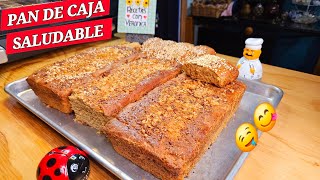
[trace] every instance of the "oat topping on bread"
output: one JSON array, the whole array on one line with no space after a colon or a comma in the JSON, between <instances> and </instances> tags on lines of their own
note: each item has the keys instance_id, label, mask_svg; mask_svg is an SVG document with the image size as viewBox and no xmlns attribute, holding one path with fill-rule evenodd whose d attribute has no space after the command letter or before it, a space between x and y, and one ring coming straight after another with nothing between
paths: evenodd
<instances>
[{"instance_id":1,"label":"oat topping on bread","mask_svg":"<svg viewBox=\"0 0 320 180\"><path fill-rule=\"evenodd\" d=\"M140 100L127 106L119 113L117 117L108 122L104 130L116 151L133 162L161 179L183 179L190 171L201 156L217 137L235 112L244 93L245 87L243 83L236 81L231 83L224 88L220 88L210 84L193 80L183 74L158 87L150 92Z\"/></svg>"},{"instance_id":2,"label":"oat topping on bread","mask_svg":"<svg viewBox=\"0 0 320 180\"><path fill-rule=\"evenodd\" d=\"M196 58L190 59L189 58L188 63L190 63L195 64L200 66L209 68L213 70L218 71L229 70L229 71L234 69L235 67L229 63L225 59L215 55L204 55Z\"/></svg>"},{"instance_id":3,"label":"oat topping on bread","mask_svg":"<svg viewBox=\"0 0 320 180\"><path fill-rule=\"evenodd\" d=\"M238 69L226 60L218 56L214 55L207 54L195 58L189 59L183 64L183 71L185 71L187 75L196 80L200 80L204 82L211 83L219 87L223 87L232 82L237 78L239 73Z\"/></svg>"},{"instance_id":4,"label":"oat topping on bread","mask_svg":"<svg viewBox=\"0 0 320 180\"><path fill-rule=\"evenodd\" d=\"M142 52L146 53L148 57L152 57L162 59L171 60L175 60L180 63L183 64L186 60L206 54L215 54L215 52L213 49L206 46L195 46L189 43L178 43L173 41L167 40L163 40L159 38L152 38L148 40L142 45Z\"/></svg>"},{"instance_id":5,"label":"oat topping on bread","mask_svg":"<svg viewBox=\"0 0 320 180\"><path fill-rule=\"evenodd\" d=\"M71 113L72 111L69 101L68 97L72 92L73 88L80 86L87 81L93 78L92 75L104 68L120 60L137 52L138 51L130 47L118 46L112 46L110 47L98 48L94 48L90 49L66 59L47 66L41 69L30 75L27 79L27 81L35 93L40 99L43 102L48 105L65 113Z\"/></svg>"},{"instance_id":6,"label":"oat topping on bread","mask_svg":"<svg viewBox=\"0 0 320 180\"><path fill-rule=\"evenodd\" d=\"M92 73L97 70L102 68L111 63L115 60L123 58L132 54L132 50L130 49L126 50L124 47L120 48L108 47L99 49L93 48L85 52L81 53L62 61L57 62L42 69L34 74L32 75L39 78L43 78L43 81L47 83L53 82L57 87L71 87L74 81L76 81Z\"/></svg>"},{"instance_id":7,"label":"oat topping on bread","mask_svg":"<svg viewBox=\"0 0 320 180\"><path fill-rule=\"evenodd\" d=\"M100 106L100 102L104 103L104 101L111 99L116 98L121 95L128 93L134 90L139 83L143 83L143 81L151 75L160 71L164 71L169 70L174 68L174 65L172 63L163 61L161 64L161 60L155 59L146 59L142 58L132 62L125 64L111 72L108 76L94 80L83 87L80 87L74 90L74 96L78 96L79 98L83 98L84 102L89 103L91 106L101 110Z\"/></svg>"},{"instance_id":8,"label":"oat topping on bread","mask_svg":"<svg viewBox=\"0 0 320 180\"><path fill-rule=\"evenodd\" d=\"M122 65L114 69L105 77L97 78L82 86L74 90L70 98L73 108L75 112L77 121L87 124L99 129L111 118L115 116L120 110L128 104L140 99L145 94L157 86L180 74L181 69L180 65L174 61L168 61L156 59L140 58ZM98 123L89 117L90 111L102 113L106 117L100 119L101 123ZM86 113L89 116L82 116ZM87 111L83 112L85 108Z\"/></svg>"}]
</instances>

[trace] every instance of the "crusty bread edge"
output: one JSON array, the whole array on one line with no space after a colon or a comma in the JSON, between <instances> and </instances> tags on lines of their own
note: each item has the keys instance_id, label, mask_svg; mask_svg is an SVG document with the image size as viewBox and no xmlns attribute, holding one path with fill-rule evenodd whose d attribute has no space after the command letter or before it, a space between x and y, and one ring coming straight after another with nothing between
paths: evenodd
<instances>
[{"instance_id":1,"label":"crusty bread edge","mask_svg":"<svg viewBox=\"0 0 320 180\"><path fill-rule=\"evenodd\" d=\"M50 107L58 110L64 113L68 114L73 112L71 104L68 97L70 96L72 92L72 88L67 88L61 91L54 88L50 87L50 83L45 83L42 79L36 78L34 73L33 72L26 80L27 82L36 95L39 97L40 101ZM111 47L132 49L132 51L140 51L141 46L135 43L130 43L125 45L109 46ZM103 49L103 47L101 48L89 48L80 52L72 57L74 57L85 54L90 54L90 52L100 50L98 49ZM105 70L106 67L102 69L99 69L91 73L94 75L94 74L98 74L99 75L95 77L101 76L100 72L109 71L114 67L110 65L110 69ZM117 63L117 67L121 63L125 63L127 60L127 58L123 58L123 60L119 59L119 63L115 62L113 63ZM54 64L48 65L38 70L39 71L40 71ZM89 80L89 76L82 79L85 82ZM66 59L55 62L56 63L61 61L65 61L70 58L66 58Z\"/></svg>"},{"instance_id":2,"label":"crusty bread edge","mask_svg":"<svg viewBox=\"0 0 320 180\"><path fill-rule=\"evenodd\" d=\"M216 140L219 136L223 129L224 129L235 114L240 104L242 98L244 94L246 87L244 86L243 90L240 94L239 92L239 96L235 98L236 100L235 102L234 100L230 110L229 111L225 113L225 115L221 121L221 123L218 129L213 129L210 136L209 136L207 141L206 139L206 144L202 147L200 152L199 154L193 162L186 168L184 173L184 177L188 176L188 175L193 168L207 150Z\"/></svg>"},{"instance_id":3,"label":"crusty bread edge","mask_svg":"<svg viewBox=\"0 0 320 180\"><path fill-rule=\"evenodd\" d=\"M218 73L214 70L210 69L210 68L199 65L200 64L191 63L187 61L188 62L183 63L182 69L187 75L193 79L202 81L203 82L210 83L215 85L219 87L224 87L237 79L239 72L237 68L233 65L230 62L226 61L227 64L233 68L230 70L225 70L225 73ZM200 72L204 73L206 74L200 74Z\"/></svg>"},{"instance_id":4,"label":"crusty bread edge","mask_svg":"<svg viewBox=\"0 0 320 180\"><path fill-rule=\"evenodd\" d=\"M126 106L131 103L133 103L155 88L163 84L177 76L181 73L181 68L182 67L178 66L172 70L161 71L156 74L154 74L150 76L151 78L138 84L135 90L131 92L123 98L120 100L109 105L101 105L101 107L103 111L105 116L110 117L114 117ZM117 99L119 98L114 98Z\"/></svg>"},{"instance_id":5,"label":"crusty bread edge","mask_svg":"<svg viewBox=\"0 0 320 180\"><path fill-rule=\"evenodd\" d=\"M237 101L233 101L229 111L225 113L225 115L222 119L218 129L212 129L205 143L201 148L195 159L194 159L180 169L173 169L173 167L168 167L163 163L159 157L154 154L149 152L145 147L138 144L134 144L129 137L125 137L113 130L107 125L103 130L103 131L107 136L114 148L118 153L131 161L141 167L141 168L162 179L183 179L188 175L195 165L206 151L211 144L215 141L222 131L227 125L232 118L232 117L237 110L245 91L245 86L242 82L243 88L241 92L239 92L239 96L234 98ZM150 164L143 161L137 160L137 155L135 155L135 152L143 152L146 154L145 159L150 162L157 163L160 165L155 168L150 165ZM122 144L130 145L131 150L127 151L120 145L124 145ZM154 159L148 159L148 157L152 157ZM119 120L114 119L115 122ZM144 157L139 156L140 159Z\"/></svg>"},{"instance_id":6,"label":"crusty bread edge","mask_svg":"<svg viewBox=\"0 0 320 180\"><path fill-rule=\"evenodd\" d=\"M66 88L65 93L61 93L55 92L53 88L48 87L44 82L40 81L41 82L36 82L36 80L31 74L26 80L27 82L31 88L41 101L47 105L64 113L70 113L72 112L71 105L69 101L68 97L71 93L72 92L71 89L67 89Z\"/></svg>"}]
</instances>

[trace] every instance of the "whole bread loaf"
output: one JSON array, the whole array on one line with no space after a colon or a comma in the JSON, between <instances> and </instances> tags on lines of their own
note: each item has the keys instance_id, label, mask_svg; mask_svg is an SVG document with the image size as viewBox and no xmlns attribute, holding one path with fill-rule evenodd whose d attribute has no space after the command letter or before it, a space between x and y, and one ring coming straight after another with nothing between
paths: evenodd
<instances>
[{"instance_id":1,"label":"whole bread loaf","mask_svg":"<svg viewBox=\"0 0 320 180\"><path fill-rule=\"evenodd\" d=\"M27 82L35 93L40 99L43 102L49 106L65 113L71 113L72 111L68 96L72 93L73 89L81 85L95 76L99 71L103 73L109 69L114 62L118 62L127 57L138 52L139 47L135 43L132 47L122 46L116 46L100 48L94 48L90 49L66 59L47 66L39 70L32 74L27 78Z\"/></svg>"},{"instance_id":2,"label":"whole bread loaf","mask_svg":"<svg viewBox=\"0 0 320 180\"><path fill-rule=\"evenodd\" d=\"M174 61L166 61L157 59L143 58L133 59L127 63L112 69L108 75L90 81L83 86L81 86L75 89L69 98L76 116L75 121L91 126L99 130L111 119L117 115L120 110L130 103L132 103L138 100L154 88L177 76L181 71L181 65L180 65Z\"/></svg>"},{"instance_id":3,"label":"whole bread loaf","mask_svg":"<svg viewBox=\"0 0 320 180\"><path fill-rule=\"evenodd\" d=\"M120 113L105 126L104 131L117 152L131 161L157 177L163 179L182 179L187 176L201 156L215 140L237 109L245 90L245 85L237 80L233 82L223 88L219 88L213 85L193 80L184 74L180 74L177 78L173 79L149 92L145 97L138 101L125 107Z\"/></svg>"}]
</instances>

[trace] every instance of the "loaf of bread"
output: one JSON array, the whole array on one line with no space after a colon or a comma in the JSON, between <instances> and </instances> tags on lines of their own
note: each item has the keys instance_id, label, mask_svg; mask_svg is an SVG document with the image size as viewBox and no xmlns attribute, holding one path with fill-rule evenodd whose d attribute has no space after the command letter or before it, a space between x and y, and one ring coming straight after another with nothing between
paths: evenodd
<instances>
[{"instance_id":1,"label":"loaf of bread","mask_svg":"<svg viewBox=\"0 0 320 180\"><path fill-rule=\"evenodd\" d=\"M223 88L219 88L213 85L199 81L195 81L184 74L182 74L177 77L158 87L153 90L140 100L127 106L113 119L108 122L103 131L109 139L117 152L142 168L159 178L168 180L171 179L182 179L187 176L201 156L215 140L235 112L245 91L245 85L237 80L233 82Z\"/></svg>"},{"instance_id":2,"label":"loaf of bread","mask_svg":"<svg viewBox=\"0 0 320 180\"><path fill-rule=\"evenodd\" d=\"M205 81L203 82L211 83L219 87L223 87L237 79L239 73L238 69L226 60L222 58L215 55L211 55L207 54L207 55L200 56L193 59L188 59L183 65L183 71L192 78L198 80Z\"/></svg>"},{"instance_id":3,"label":"loaf of bread","mask_svg":"<svg viewBox=\"0 0 320 180\"><path fill-rule=\"evenodd\" d=\"M111 119L116 116L119 111L125 106L138 100L143 96L154 88L177 76L181 71L181 65L180 65L174 61L168 61L156 59L143 58L139 58L112 69L108 75L90 81L83 86L76 88L69 98L76 116L75 121L88 125L99 130Z\"/></svg>"},{"instance_id":4,"label":"loaf of bread","mask_svg":"<svg viewBox=\"0 0 320 180\"><path fill-rule=\"evenodd\" d=\"M92 127L106 134L117 152L160 179L183 179L190 171L206 150L215 140L237 109L245 90L245 85L236 80L238 73L237 69L229 63L221 58L215 56L216 52L212 48L205 46L196 46L186 43L178 43L157 38L148 39L142 46L136 43L90 50L61 61L57 62L38 71L28 77L27 81L37 96L46 104L65 113L75 112L75 121ZM186 72L181 74L182 68Z\"/></svg>"},{"instance_id":5,"label":"loaf of bread","mask_svg":"<svg viewBox=\"0 0 320 180\"><path fill-rule=\"evenodd\" d=\"M150 38L144 43L143 44L141 49L148 57L162 59L171 60L175 60L180 63L183 64L186 60L190 59L206 54L211 54L215 55L216 54L215 50L207 46L195 46L191 44L187 43L178 43L173 41L167 40L163 40L159 38Z\"/></svg>"},{"instance_id":6,"label":"loaf of bread","mask_svg":"<svg viewBox=\"0 0 320 180\"><path fill-rule=\"evenodd\" d=\"M98 69L102 73L106 71L110 68L112 63L119 61L133 54L137 53L136 48L139 48L135 43L133 46L129 47L130 45L99 48L93 48L69 58L55 63L51 65L45 67L37 71L28 77L27 81L32 89L42 102L53 108L57 109L62 112L67 113L72 113L71 105L69 101L68 97L72 92L73 89L79 86L85 82L93 77L96 72L96 76L99 74Z\"/></svg>"}]
</instances>

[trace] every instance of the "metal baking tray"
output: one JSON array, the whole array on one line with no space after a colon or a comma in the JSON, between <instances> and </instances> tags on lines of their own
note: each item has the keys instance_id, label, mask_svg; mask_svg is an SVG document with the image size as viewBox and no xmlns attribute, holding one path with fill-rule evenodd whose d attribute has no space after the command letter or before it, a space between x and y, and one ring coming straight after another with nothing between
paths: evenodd
<instances>
[{"instance_id":1,"label":"metal baking tray","mask_svg":"<svg viewBox=\"0 0 320 180\"><path fill-rule=\"evenodd\" d=\"M110 143L105 136L97 134L95 129L77 123L73 121L74 115L64 114L41 103L38 98L31 89L24 78L11 83L5 87L5 91L21 103L25 107L49 125L59 133L76 145L86 151L90 156L107 169L122 179L156 179L154 176L140 168L131 162L115 152ZM238 171L248 154L240 151L235 144L234 136L237 128L241 123L248 122L253 123L253 113L256 106L263 102L268 102L272 104L276 107L280 102L283 96L283 91L277 87L256 81L250 81L239 79L247 84L247 89L237 111L226 127L219 136L215 142L202 157L186 179L194 180L195 179L232 179ZM259 131L259 136L262 134Z\"/></svg>"}]
</instances>

